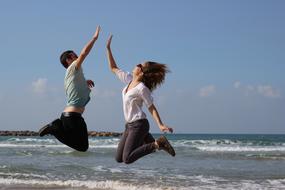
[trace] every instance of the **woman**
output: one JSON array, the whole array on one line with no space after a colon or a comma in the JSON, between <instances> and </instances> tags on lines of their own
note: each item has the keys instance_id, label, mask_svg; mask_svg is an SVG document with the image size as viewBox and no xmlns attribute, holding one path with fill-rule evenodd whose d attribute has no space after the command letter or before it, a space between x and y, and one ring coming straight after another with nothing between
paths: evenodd
<instances>
[{"instance_id":1,"label":"woman","mask_svg":"<svg viewBox=\"0 0 285 190\"><path fill-rule=\"evenodd\" d=\"M66 51L61 54L60 59L61 64L66 68L66 72L64 82L65 89L67 100L67 105L61 115L60 119L55 120L49 124L43 127L39 130L39 134L41 137L49 134L55 136L59 141L68 146L78 151L86 152L89 146L88 137L87 126L82 115L85 110L85 106L86 106L90 99L90 88L94 87L93 81L85 79L82 67L83 62L91 50L94 44L98 39L100 30L100 26L98 26L92 38L84 47L78 57L75 52L71 50Z\"/></svg>"},{"instance_id":2,"label":"woman","mask_svg":"<svg viewBox=\"0 0 285 190\"><path fill-rule=\"evenodd\" d=\"M112 36L109 37L107 44L107 53L110 70L117 75L118 78L128 85L122 90L124 115L126 122L126 128L121 138L117 151L116 160L128 164L132 163L138 159L148 154L155 152L156 149L160 149L164 150L174 157L176 153L166 138L162 136L156 140L152 136L149 132L149 124L145 114L142 110L142 104L145 104L162 132L173 132L173 129L168 127L162 123L158 111L153 103L153 99L151 93L156 87L163 83L165 75L168 71L166 65L148 61L142 64L138 64L133 70L132 75L123 71L118 68L112 55L111 46Z\"/></svg>"}]
</instances>

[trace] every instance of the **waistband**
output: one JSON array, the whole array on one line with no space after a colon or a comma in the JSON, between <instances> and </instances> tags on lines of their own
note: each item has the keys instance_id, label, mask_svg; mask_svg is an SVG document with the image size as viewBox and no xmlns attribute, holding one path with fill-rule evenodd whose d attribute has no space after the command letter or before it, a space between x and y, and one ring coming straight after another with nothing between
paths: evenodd
<instances>
[{"instance_id":1,"label":"waistband","mask_svg":"<svg viewBox=\"0 0 285 190\"><path fill-rule=\"evenodd\" d=\"M140 119L132 122L128 122L124 125L127 127L130 127L135 126L140 123L148 123L148 120L146 119Z\"/></svg>"},{"instance_id":2,"label":"waistband","mask_svg":"<svg viewBox=\"0 0 285 190\"><path fill-rule=\"evenodd\" d=\"M65 117L83 117L81 115L83 114L76 112L62 112L62 115Z\"/></svg>"}]
</instances>

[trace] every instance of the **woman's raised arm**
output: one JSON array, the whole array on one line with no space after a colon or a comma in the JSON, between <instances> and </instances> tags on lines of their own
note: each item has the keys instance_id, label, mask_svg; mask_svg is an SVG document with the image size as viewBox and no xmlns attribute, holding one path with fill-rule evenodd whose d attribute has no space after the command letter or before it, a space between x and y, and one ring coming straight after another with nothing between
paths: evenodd
<instances>
[{"instance_id":1,"label":"woman's raised arm","mask_svg":"<svg viewBox=\"0 0 285 190\"><path fill-rule=\"evenodd\" d=\"M116 73L117 69L118 71L119 69L116 64L116 63L112 54L111 47L112 36L113 38L112 34L108 39L107 44L107 54L109 66L110 70L114 73Z\"/></svg>"}]
</instances>

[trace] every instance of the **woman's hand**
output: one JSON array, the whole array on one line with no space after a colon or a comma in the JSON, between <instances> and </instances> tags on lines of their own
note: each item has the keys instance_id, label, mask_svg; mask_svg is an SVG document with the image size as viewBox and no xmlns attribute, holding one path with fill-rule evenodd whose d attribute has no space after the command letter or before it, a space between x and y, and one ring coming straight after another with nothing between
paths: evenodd
<instances>
[{"instance_id":1,"label":"woman's hand","mask_svg":"<svg viewBox=\"0 0 285 190\"><path fill-rule=\"evenodd\" d=\"M165 125L160 125L159 127L162 132L168 132L173 133L173 129L169 127L168 127Z\"/></svg>"},{"instance_id":2,"label":"woman's hand","mask_svg":"<svg viewBox=\"0 0 285 190\"><path fill-rule=\"evenodd\" d=\"M94 86L94 82L92 80L88 80L86 81L89 88L93 88Z\"/></svg>"},{"instance_id":3,"label":"woman's hand","mask_svg":"<svg viewBox=\"0 0 285 190\"><path fill-rule=\"evenodd\" d=\"M108 37L107 45L107 49L110 49L111 47L111 43L113 35L110 35L109 39Z\"/></svg>"},{"instance_id":4,"label":"woman's hand","mask_svg":"<svg viewBox=\"0 0 285 190\"><path fill-rule=\"evenodd\" d=\"M119 69L118 68L116 64L115 60L112 54L111 47L111 43L113 35L110 35L109 37L106 45L107 49L107 56L110 70L114 73L117 73L115 72Z\"/></svg>"},{"instance_id":5,"label":"woman's hand","mask_svg":"<svg viewBox=\"0 0 285 190\"><path fill-rule=\"evenodd\" d=\"M93 39L97 40L98 39L101 28L100 26L97 26L96 31L93 36Z\"/></svg>"}]
</instances>

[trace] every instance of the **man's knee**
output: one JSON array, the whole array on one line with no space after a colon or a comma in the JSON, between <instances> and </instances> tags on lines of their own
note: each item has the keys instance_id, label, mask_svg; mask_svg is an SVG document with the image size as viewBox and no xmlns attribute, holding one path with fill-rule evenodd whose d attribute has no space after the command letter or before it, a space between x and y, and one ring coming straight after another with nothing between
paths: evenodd
<instances>
[{"instance_id":1,"label":"man's knee","mask_svg":"<svg viewBox=\"0 0 285 190\"><path fill-rule=\"evenodd\" d=\"M76 150L82 152L86 152L88 150L89 146L88 144L86 145L75 148Z\"/></svg>"}]
</instances>

